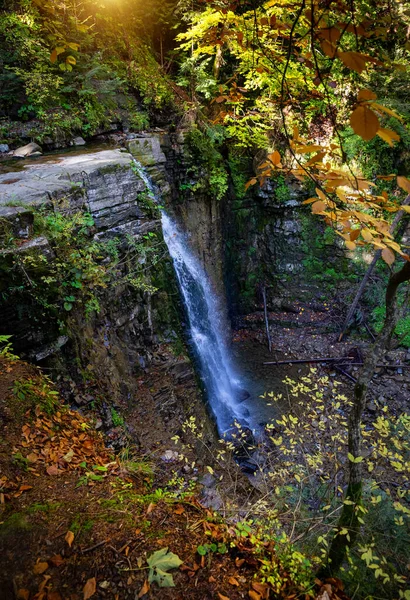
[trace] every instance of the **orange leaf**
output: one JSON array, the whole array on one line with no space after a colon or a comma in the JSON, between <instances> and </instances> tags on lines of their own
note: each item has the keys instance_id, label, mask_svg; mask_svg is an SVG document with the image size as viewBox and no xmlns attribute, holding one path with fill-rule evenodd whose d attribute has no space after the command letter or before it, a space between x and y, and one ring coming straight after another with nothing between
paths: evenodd
<instances>
[{"instance_id":1,"label":"orange leaf","mask_svg":"<svg viewBox=\"0 0 410 600\"><path fill-rule=\"evenodd\" d=\"M57 465L50 465L46 470L48 475L53 476L55 476L59 474L59 471Z\"/></svg>"},{"instance_id":2,"label":"orange leaf","mask_svg":"<svg viewBox=\"0 0 410 600\"><path fill-rule=\"evenodd\" d=\"M332 27L328 28L318 29L317 36L329 42L333 43L337 43L341 35L341 30L335 27Z\"/></svg>"},{"instance_id":3,"label":"orange leaf","mask_svg":"<svg viewBox=\"0 0 410 600\"><path fill-rule=\"evenodd\" d=\"M96 579L95 577L88 579L83 589L83 600L87 600L93 596L96 591Z\"/></svg>"},{"instance_id":4,"label":"orange leaf","mask_svg":"<svg viewBox=\"0 0 410 600\"><path fill-rule=\"evenodd\" d=\"M30 593L29 590L25 589L19 589L17 592L17 599L20 600L29 600Z\"/></svg>"},{"instance_id":5,"label":"orange leaf","mask_svg":"<svg viewBox=\"0 0 410 600\"><path fill-rule=\"evenodd\" d=\"M48 566L49 566L47 562L39 562L37 563L36 563L33 569L33 573L37 575L40 574L44 573L48 568Z\"/></svg>"},{"instance_id":6,"label":"orange leaf","mask_svg":"<svg viewBox=\"0 0 410 600\"><path fill-rule=\"evenodd\" d=\"M382 258L388 265L392 265L395 261L395 256L394 252L390 249L388 248L386 248L382 250Z\"/></svg>"},{"instance_id":7,"label":"orange leaf","mask_svg":"<svg viewBox=\"0 0 410 600\"><path fill-rule=\"evenodd\" d=\"M49 591L47 595L47 600L62 600L61 595L56 591Z\"/></svg>"},{"instance_id":8,"label":"orange leaf","mask_svg":"<svg viewBox=\"0 0 410 600\"><path fill-rule=\"evenodd\" d=\"M137 597L138 599L142 598L145 594L147 594L150 588L150 586L147 580L145 580L143 585Z\"/></svg>"},{"instance_id":9,"label":"orange leaf","mask_svg":"<svg viewBox=\"0 0 410 600\"><path fill-rule=\"evenodd\" d=\"M226 596L218 592L218 596L220 600L230 600L229 597Z\"/></svg>"},{"instance_id":10,"label":"orange leaf","mask_svg":"<svg viewBox=\"0 0 410 600\"><path fill-rule=\"evenodd\" d=\"M56 555L52 557L51 556L50 561L54 566L58 567L64 564L64 560L61 555Z\"/></svg>"},{"instance_id":11,"label":"orange leaf","mask_svg":"<svg viewBox=\"0 0 410 600\"><path fill-rule=\"evenodd\" d=\"M155 504L154 503L150 503L147 509L146 513L147 515L151 513L155 507Z\"/></svg>"},{"instance_id":12,"label":"orange leaf","mask_svg":"<svg viewBox=\"0 0 410 600\"><path fill-rule=\"evenodd\" d=\"M229 584L235 586L239 586L239 582L233 577L230 577L228 580Z\"/></svg>"},{"instance_id":13,"label":"orange leaf","mask_svg":"<svg viewBox=\"0 0 410 600\"><path fill-rule=\"evenodd\" d=\"M67 531L65 538L65 540L68 544L71 549L71 547L75 537L73 532L69 531Z\"/></svg>"},{"instance_id":14,"label":"orange leaf","mask_svg":"<svg viewBox=\"0 0 410 600\"><path fill-rule=\"evenodd\" d=\"M358 100L360 101L369 100L373 100L377 98L377 95L373 92L371 90L365 89L361 89L358 94Z\"/></svg>"},{"instance_id":15,"label":"orange leaf","mask_svg":"<svg viewBox=\"0 0 410 600\"><path fill-rule=\"evenodd\" d=\"M253 582L252 583L252 588L256 591L263 596L264 595L267 593L268 587L266 584L263 584L255 581Z\"/></svg>"},{"instance_id":16,"label":"orange leaf","mask_svg":"<svg viewBox=\"0 0 410 600\"><path fill-rule=\"evenodd\" d=\"M317 197L313 197L303 201L302 204L310 204L315 202L319 200L318 199Z\"/></svg>"},{"instance_id":17,"label":"orange leaf","mask_svg":"<svg viewBox=\"0 0 410 600\"><path fill-rule=\"evenodd\" d=\"M261 595L256 592L252 590L249 590L248 594L251 599L252 600L261 600Z\"/></svg>"},{"instance_id":18,"label":"orange leaf","mask_svg":"<svg viewBox=\"0 0 410 600\"><path fill-rule=\"evenodd\" d=\"M324 53L330 58L334 58L334 57L336 53L336 48L333 44L326 40L322 40L320 44L322 48Z\"/></svg>"},{"instance_id":19,"label":"orange leaf","mask_svg":"<svg viewBox=\"0 0 410 600\"><path fill-rule=\"evenodd\" d=\"M327 207L325 202L321 201L316 201L312 206L312 213L314 214L318 214L324 211Z\"/></svg>"},{"instance_id":20,"label":"orange leaf","mask_svg":"<svg viewBox=\"0 0 410 600\"><path fill-rule=\"evenodd\" d=\"M371 140L376 134L380 126L379 120L376 114L365 105L361 105L354 110L350 117L350 124L355 132L366 141Z\"/></svg>"},{"instance_id":21,"label":"orange leaf","mask_svg":"<svg viewBox=\"0 0 410 600\"><path fill-rule=\"evenodd\" d=\"M55 63L57 59L57 51L55 48L50 55L50 59L51 63Z\"/></svg>"},{"instance_id":22,"label":"orange leaf","mask_svg":"<svg viewBox=\"0 0 410 600\"><path fill-rule=\"evenodd\" d=\"M240 567L244 564L245 560L246 559L241 559L237 557L235 560L235 566L239 568Z\"/></svg>"},{"instance_id":23,"label":"orange leaf","mask_svg":"<svg viewBox=\"0 0 410 600\"><path fill-rule=\"evenodd\" d=\"M174 511L175 514L180 515L185 512L185 510L183 506L179 505Z\"/></svg>"},{"instance_id":24,"label":"orange leaf","mask_svg":"<svg viewBox=\"0 0 410 600\"><path fill-rule=\"evenodd\" d=\"M33 486L28 485L24 484L22 484L19 489L19 491L27 491L31 489L32 489Z\"/></svg>"},{"instance_id":25,"label":"orange leaf","mask_svg":"<svg viewBox=\"0 0 410 600\"><path fill-rule=\"evenodd\" d=\"M256 178L252 178L252 179L248 181L245 185L245 191L251 186L256 184L257 183L257 179Z\"/></svg>"},{"instance_id":26,"label":"orange leaf","mask_svg":"<svg viewBox=\"0 0 410 600\"><path fill-rule=\"evenodd\" d=\"M410 180L403 176L398 176L397 179L397 184L405 191L410 193Z\"/></svg>"},{"instance_id":27,"label":"orange leaf","mask_svg":"<svg viewBox=\"0 0 410 600\"><path fill-rule=\"evenodd\" d=\"M337 55L340 60L344 63L346 67L359 73L361 73L366 67L366 57L362 54L353 51L343 52L339 51Z\"/></svg>"},{"instance_id":28,"label":"orange leaf","mask_svg":"<svg viewBox=\"0 0 410 600\"><path fill-rule=\"evenodd\" d=\"M276 166L280 165L281 161L281 157L278 151L274 151L274 152L268 155L269 160Z\"/></svg>"}]
</instances>

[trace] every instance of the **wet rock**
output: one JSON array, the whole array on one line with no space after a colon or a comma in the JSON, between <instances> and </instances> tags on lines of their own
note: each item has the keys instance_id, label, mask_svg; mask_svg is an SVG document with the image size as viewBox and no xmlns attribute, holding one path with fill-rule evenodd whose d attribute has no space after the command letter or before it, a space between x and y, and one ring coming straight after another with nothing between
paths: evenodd
<instances>
[{"instance_id":1,"label":"wet rock","mask_svg":"<svg viewBox=\"0 0 410 600\"><path fill-rule=\"evenodd\" d=\"M9 146L6 144L0 144L0 153L5 153L9 152Z\"/></svg>"},{"instance_id":2,"label":"wet rock","mask_svg":"<svg viewBox=\"0 0 410 600\"><path fill-rule=\"evenodd\" d=\"M4 220L6 220L8 225L1 229L0 230L0 238L2 237L3 229L5 234L8 228L14 236L25 239L31 235L33 222L34 219L32 211L28 210L23 207L0 207L0 219L4 224Z\"/></svg>"},{"instance_id":3,"label":"wet rock","mask_svg":"<svg viewBox=\"0 0 410 600\"><path fill-rule=\"evenodd\" d=\"M44 346L39 349L33 354L29 354L29 357L37 362L41 361L50 356L57 353L68 341L68 336L60 336L57 340L50 344Z\"/></svg>"},{"instance_id":4,"label":"wet rock","mask_svg":"<svg viewBox=\"0 0 410 600\"><path fill-rule=\"evenodd\" d=\"M203 486L209 488L213 488L216 486L217 482L216 478L210 473L207 473L201 477L199 481Z\"/></svg>"},{"instance_id":5,"label":"wet rock","mask_svg":"<svg viewBox=\"0 0 410 600\"><path fill-rule=\"evenodd\" d=\"M179 453L175 451L170 450L166 450L162 456L161 455L161 460L168 463L171 462L178 462L179 460Z\"/></svg>"},{"instance_id":6,"label":"wet rock","mask_svg":"<svg viewBox=\"0 0 410 600\"><path fill-rule=\"evenodd\" d=\"M131 154L145 167L166 163L166 158L161 148L159 135L153 135L147 134L129 141L128 148Z\"/></svg>"},{"instance_id":7,"label":"wet rock","mask_svg":"<svg viewBox=\"0 0 410 600\"><path fill-rule=\"evenodd\" d=\"M86 141L80 136L77 136L79 137L75 137L72 141L72 144L75 146L81 146L86 145Z\"/></svg>"},{"instance_id":8,"label":"wet rock","mask_svg":"<svg viewBox=\"0 0 410 600\"><path fill-rule=\"evenodd\" d=\"M204 488L200 500L202 505L208 508L213 510L218 511L222 509L224 504L221 494L215 489Z\"/></svg>"},{"instance_id":9,"label":"wet rock","mask_svg":"<svg viewBox=\"0 0 410 600\"><path fill-rule=\"evenodd\" d=\"M95 424L95 428L97 431L101 429L103 425L103 423L101 419L97 419L97 420Z\"/></svg>"},{"instance_id":10,"label":"wet rock","mask_svg":"<svg viewBox=\"0 0 410 600\"><path fill-rule=\"evenodd\" d=\"M377 411L377 407L374 401L375 400L371 400L367 405L367 410L370 412L375 412Z\"/></svg>"},{"instance_id":11,"label":"wet rock","mask_svg":"<svg viewBox=\"0 0 410 600\"><path fill-rule=\"evenodd\" d=\"M24 158L33 155L34 153L38 153L41 154L42 150L40 146L34 142L32 142L15 150L13 154L15 157Z\"/></svg>"},{"instance_id":12,"label":"wet rock","mask_svg":"<svg viewBox=\"0 0 410 600\"><path fill-rule=\"evenodd\" d=\"M250 398L250 394L247 390L243 389L241 389L236 392L236 398L238 402L242 402Z\"/></svg>"}]
</instances>

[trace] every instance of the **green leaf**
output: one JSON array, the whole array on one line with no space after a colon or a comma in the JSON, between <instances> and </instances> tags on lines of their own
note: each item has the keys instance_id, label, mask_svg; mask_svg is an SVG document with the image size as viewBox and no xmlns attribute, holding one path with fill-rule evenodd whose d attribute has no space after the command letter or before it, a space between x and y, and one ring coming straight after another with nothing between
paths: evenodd
<instances>
[{"instance_id":1,"label":"green leaf","mask_svg":"<svg viewBox=\"0 0 410 600\"><path fill-rule=\"evenodd\" d=\"M363 461L363 456L359 456L355 458L351 453L347 453L349 454L347 455L350 462L357 463L359 463Z\"/></svg>"},{"instance_id":2,"label":"green leaf","mask_svg":"<svg viewBox=\"0 0 410 600\"><path fill-rule=\"evenodd\" d=\"M166 572L170 569L178 568L183 562L177 555L171 552L168 552L168 548L164 548L157 551L148 558L147 562L150 568L148 579L149 583L157 582L160 587L174 587L174 583L172 575Z\"/></svg>"},{"instance_id":3,"label":"green leaf","mask_svg":"<svg viewBox=\"0 0 410 600\"><path fill-rule=\"evenodd\" d=\"M71 310L73 306L71 303L67 302L65 302L64 305L64 309L67 311L71 311Z\"/></svg>"},{"instance_id":4,"label":"green leaf","mask_svg":"<svg viewBox=\"0 0 410 600\"><path fill-rule=\"evenodd\" d=\"M199 555L204 556L207 554L207 548L204 546L201 545L197 547L197 551Z\"/></svg>"}]
</instances>

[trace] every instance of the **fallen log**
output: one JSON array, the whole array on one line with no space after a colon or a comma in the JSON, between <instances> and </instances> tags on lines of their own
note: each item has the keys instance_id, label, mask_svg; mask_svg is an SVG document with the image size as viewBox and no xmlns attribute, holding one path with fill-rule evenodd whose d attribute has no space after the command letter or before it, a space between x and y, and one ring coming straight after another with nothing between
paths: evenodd
<instances>
[{"instance_id":1,"label":"fallen log","mask_svg":"<svg viewBox=\"0 0 410 600\"><path fill-rule=\"evenodd\" d=\"M323 357L325 358L299 359L290 360L282 361L273 361L263 362L263 365L283 365L298 364L321 363L335 363L339 366L361 366L364 364L361 362L351 362L355 359L353 357L329 358ZM376 365L377 368L410 368L410 364L384 364L381 363Z\"/></svg>"},{"instance_id":2,"label":"fallen log","mask_svg":"<svg viewBox=\"0 0 410 600\"><path fill-rule=\"evenodd\" d=\"M298 359L282 361L273 361L263 362L263 365L277 365L298 364L302 364L327 362L344 362L353 360L355 359L347 357L345 358L334 358L324 357L322 358L302 359Z\"/></svg>"}]
</instances>

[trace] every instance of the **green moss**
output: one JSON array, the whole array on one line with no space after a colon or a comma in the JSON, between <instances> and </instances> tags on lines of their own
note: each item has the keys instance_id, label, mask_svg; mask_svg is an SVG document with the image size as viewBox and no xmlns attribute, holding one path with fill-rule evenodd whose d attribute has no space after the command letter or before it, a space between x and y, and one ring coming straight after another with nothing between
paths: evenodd
<instances>
[{"instance_id":1,"label":"green moss","mask_svg":"<svg viewBox=\"0 0 410 600\"><path fill-rule=\"evenodd\" d=\"M7 535L11 534L16 531L27 531L33 528L29 522L26 515L22 513L17 512L9 516L0 526L0 536Z\"/></svg>"}]
</instances>

